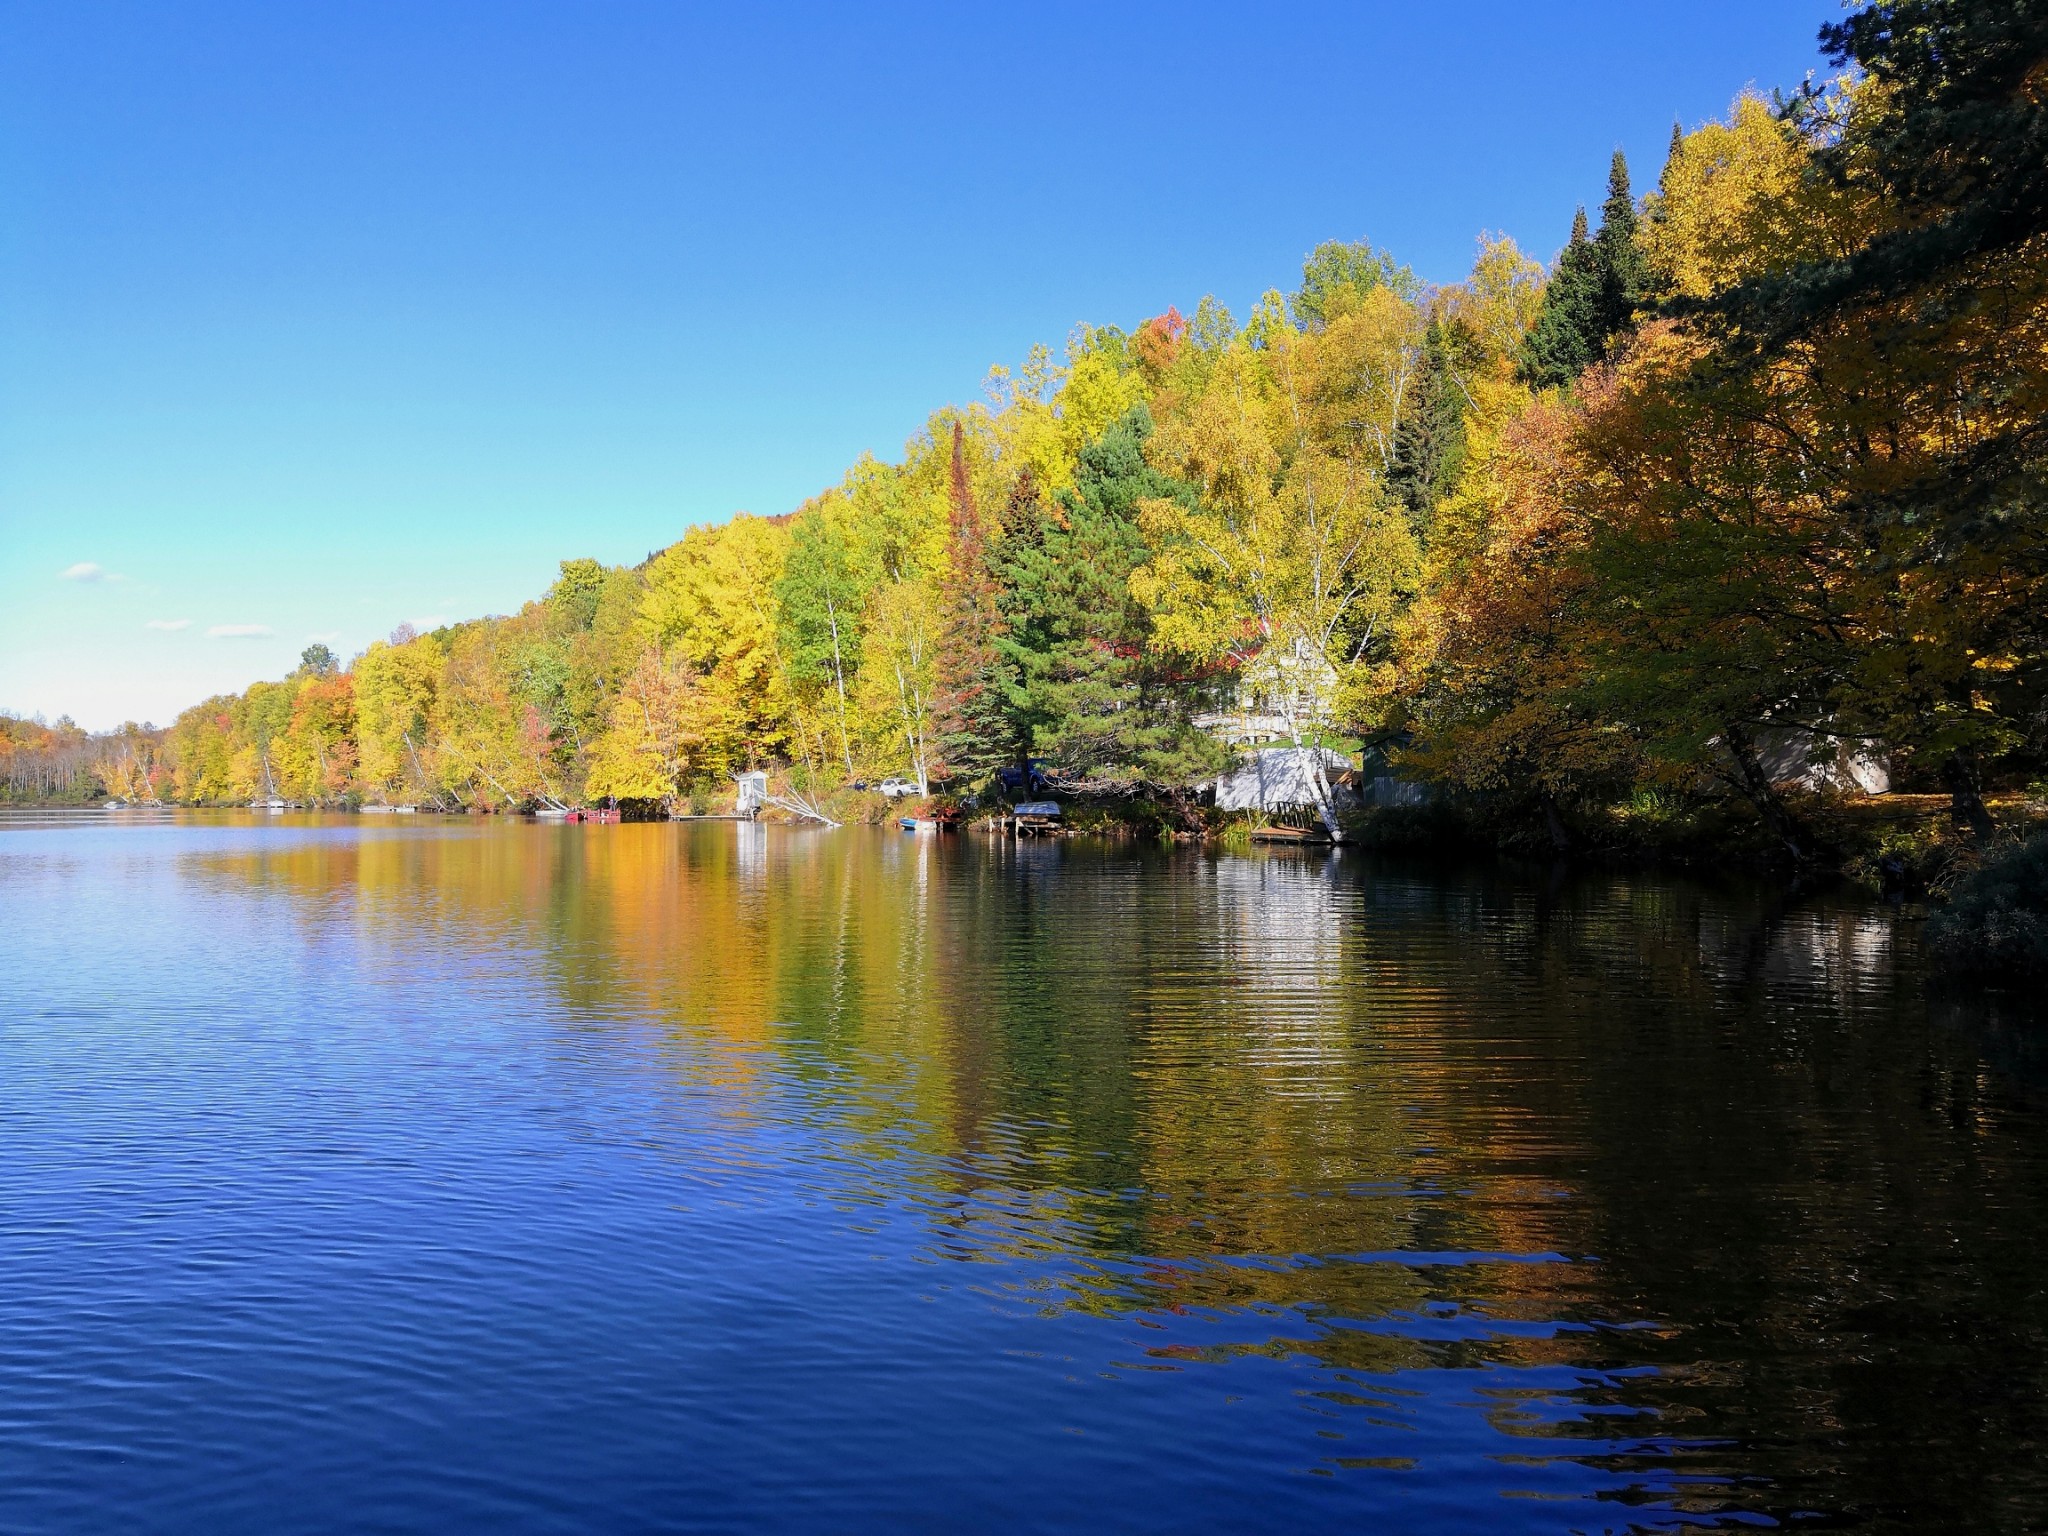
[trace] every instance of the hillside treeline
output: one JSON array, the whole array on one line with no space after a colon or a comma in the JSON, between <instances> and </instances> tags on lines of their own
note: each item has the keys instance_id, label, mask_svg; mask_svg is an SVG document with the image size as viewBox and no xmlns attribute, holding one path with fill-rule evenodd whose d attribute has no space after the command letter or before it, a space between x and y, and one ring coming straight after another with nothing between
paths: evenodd
<instances>
[{"instance_id":1,"label":"hillside treeline","mask_svg":"<svg viewBox=\"0 0 2048 1536\"><path fill-rule=\"evenodd\" d=\"M1946 789L1962 818L1981 826L1986 782L2037 773L2048 748L2043 430L2048 394L2048 5L1898 0L1865 7L1823 33L1842 76L1776 101L1745 94L1723 120L1678 133L1654 188L1639 199L1617 154L1605 202L1547 269L1503 238L1483 237L1465 280L1437 287L1365 243L1319 247L1295 284L1236 317L1211 299L1125 328L1090 326L991 379L987 401L937 411L894 463L866 457L794 514L699 527L637 568L577 560L521 611L376 643L344 670L324 662L185 711L162 747L171 794L183 801L342 797L506 806L607 797L674 803L746 766L772 765L814 792L894 772L927 787L981 781L1000 765L1044 757L1079 782L1180 797L1223 757L1218 720L1256 716L1287 741L1383 742L1394 768L1501 822L1562 829L1645 803L1735 805L1801 858L1809 839L1758 742L1859 743L1888 757L1895 782Z\"/></svg>"},{"instance_id":2,"label":"hillside treeline","mask_svg":"<svg viewBox=\"0 0 2048 1536\"><path fill-rule=\"evenodd\" d=\"M82 803L112 795L140 800L172 792L175 780L162 751L166 732L147 725L125 724L114 731L90 733L65 716L53 724L0 711L0 803Z\"/></svg>"}]
</instances>

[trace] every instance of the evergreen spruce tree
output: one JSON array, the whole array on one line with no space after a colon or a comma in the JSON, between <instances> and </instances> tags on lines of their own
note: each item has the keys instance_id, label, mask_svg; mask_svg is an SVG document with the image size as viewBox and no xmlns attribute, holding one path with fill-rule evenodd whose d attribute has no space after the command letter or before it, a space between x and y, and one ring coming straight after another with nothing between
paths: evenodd
<instances>
[{"instance_id":1,"label":"evergreen spruce tree","mask_svg":"<svg viewBox=\"0 0 2048 1536\"><path fill-rule=\"evenodd\" d=\"M1625 156L1618 149L1611 160L1608 195L1602 210L1602 224L1594 244L1600 279L1600 296L1598 309L1599 357L1610 355L1614 338L1633 328L1635 314L1650 295L1650 269L1638 237L1638 217Z\"/></svg>"},{"instance_id":2,"label":"evergreen spruce tree","mask_svg":"<svg viewBox=\"0 0 2048 1536\"><path fill-rule=\"evenodd\" d=\"M1028 475L1020 478L989 556L997 616L971 737L962 736L954 757L983 771L1047 758L1063 772L1090 779L1111 772L1166 786L1189 783L1214 766L1212 744L1192 727L1193 696L1188 687L1150 676L1146 669L1147 617L1129 594L1129 574L1146 555L1135 512L1141 499L1193 495L1193 490L1148 466L1141 451L1153 424L1141 404L1080 452L1076 486L1050 503Z\"/></svg>"},{"instance_id":3,"label":"evergreen spruce tree","mask_svg":"<svg viewBox=\"0 0 2048 1536\"><path fill-rule=\"evenodd\" d=\"M1149 617L1130 595L1129 577L1148 552L1136 520L1140 500L1191 499L1196 491L1147 464L1142 450L1154 427L1148 409L1139 404L1079 453L1075 488L1062 495L1058 512L1048 523L1030 585L1038 595L1039 619L1032 632L1045 647L1030 667L1042 700L1036 748L1065 771L1091 777L1119 769L1155 785L1176 786L1189 783L1214 767L1214 744L1191 726L1201 691L1185 680L1159 675L1148 666Z\"/></svg>"},{"instance_id":4,"label":"evergreen spruce tree","mask_svg":"<svg viewBox=\"0 0 2048 1536\"><path fill-rule=\"evenodd\" d=\"M1417 537L1425 542L1436 503L1456 479L1465 450L1465 413L1470 402L1465 381L1474 364L1476 349L1471 333L1462 322L1432 321L1427 329L1411 409L1404 414L1396 436L1395 459L1389 480L1406 505Z\"/></svg>"},{"instance_id":5,"label":"evergreen spruce tree","mask_svg":"<svg viewBox=\"0 0 2048 1536\"><path fill-rule=\"evenodd\" d=\"M1542 307L1524 343L1520 372L1526 381L1538 387L1565 385L1575 380L1583 370L1604 355L1604 336L1599 329L1603 286L1599 254L1590 236L1583 206L1576 213L1570 238L1546 287Z\"/></svg>"},{"instance_id":6,"label":"evergreen spruce tree","mask_svg":"<svg viewBox=\"0 0 2048 1536\"><path fill-rule=\"evenodd\" d=\"M933 731L940 748L934 778L978 777L1011 760L1011 743L1005 738L1001 707L1000 669L993 642L1000 620L991 549L966 465L962 427L954 423L949 488L951 532Z\"/></svg>"},{"instance_id":7,"label":"evergreen spruce tree","mask_svg":"<svg viewBox=\"0 0 2048 1536\"><path fill-rule=\"evenodd\" d=\"M1633 327L1635 314L1653 295L1653 275L1637 234L1639 221L1624 154L1617 150L1611 163L1608 194L1598 235L1589 239L1584 208L1577 211L1570 240L1547 287L1542 308L1524 344L1520 373L1526 381L1541 387L1571 384L1586 367L1610 357L1615 338Z\"/></svg>"}]
</instances>

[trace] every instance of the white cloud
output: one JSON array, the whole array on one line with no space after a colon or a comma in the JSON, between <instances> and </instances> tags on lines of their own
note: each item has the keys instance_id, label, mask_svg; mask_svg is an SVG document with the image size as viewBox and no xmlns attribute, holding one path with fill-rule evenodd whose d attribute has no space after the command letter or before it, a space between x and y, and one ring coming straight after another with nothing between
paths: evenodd
<instances>
[{"instance_id":1,"label":"white cloud","mask_svg":"<svg viewBox=\"0 0 2048 1536\"><path fill-rule=\"evenodd\" d=\"M416 618L410 621L414 628L422 634L449 624L453 621L446 615L436 614Z\"/></svg>"},{"instance_id":2,"label":"white cloud","mask_svg":"<svg viewBox=\"0 0 2048 1536\"><path fill-rule=\"evenodd\" d=\"M145 627L150 630L162 632L178 632L190 627L192 620L182 618L180 619L159 619L147 621Z\"/></svg>"},{"instance_id":3,"label":"white cloud","mask_svg":"<svg viewBox=\"0 0 2048 1536\"><path fill-rule=\"evenodd\" d=\"M73 564L60 573L60 579L79 582L96 582L108 579L108 574L101 566L94 562L87 561Z\"/></svg>"},{"instance_id":4,"label":"white cloud","mask_svg":"<svg viewBox=\"0 0 2048 1536\"><path fill-rule=\"evenodd\" d=\"M341 631L310 632L305 638L310 642L332 644L341 638Z\"/></svg>"},{"instance_id":5,"label":"white cloud","mask_svg":"<svg viewBox=\"0 0 2048 1536\"><path fill-rule=\"evenodd\" d=\"M208 627L206 635L212 638L266 638L274 636L275 631L270 626L259 624L218 624Z\"/></svg>"}]
</instances>

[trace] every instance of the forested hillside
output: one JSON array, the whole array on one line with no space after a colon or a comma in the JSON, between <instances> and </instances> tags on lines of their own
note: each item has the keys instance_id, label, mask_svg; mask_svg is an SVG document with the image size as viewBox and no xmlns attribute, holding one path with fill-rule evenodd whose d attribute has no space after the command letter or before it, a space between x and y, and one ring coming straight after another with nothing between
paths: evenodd
<instances>
[{"instance_id":1,"label":"forested hillside","mask_svg":"<svg viewBox=\"0 0 2048 1536\"><path fill-rule=\"evenodd\" d=\"M637 568L568 559L554 585L515 614L389 637L342 667L316 650L293 676L192 706L146 764L165 799L232 803L255 795L501 806L607 797L673 803L764 764L816 794L888 774L962 788L1028 756L1048 759L1076 780L1175 800L1223 759L1216 718L1258 713L1293 741L1384 742L1395 768L1498 820L1556 827L1644 804L1716 800L1740 806L1798 858L1807 836L1756 746L1761 734L1869 744L1903 785L1939 786L1976 822L1986 781L2038 776L2047 746L2048 536L2043 479L2048 361L2048 8L2037 1L1899 0L1865 7L1825 34L1842 76L1776 102L1745 94L1723 120L1680 133L1646 197L1617 153L1605 200L1548 269L1503 237L1482 236L1468 277L1437 287L1365 243L1318 247L1295 283L1236 317L1211 299L1124 327L1093 325L991 377L986 401L938 410L892 463L866 457L794 513L698 527Z\"/></svg>"}]
</instances>

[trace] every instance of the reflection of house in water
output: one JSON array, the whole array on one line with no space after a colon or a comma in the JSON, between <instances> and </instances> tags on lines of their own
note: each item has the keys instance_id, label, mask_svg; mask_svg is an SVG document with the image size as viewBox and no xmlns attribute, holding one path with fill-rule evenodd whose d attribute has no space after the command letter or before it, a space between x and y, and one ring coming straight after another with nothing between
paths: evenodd
<instances>
[{"instance_id":1,"label":"reflection of house in water","mask_svg":"<svg viewBox=\"0 0 2048 1536\"><path fill-rule=\"evenodd\" d=\"M1766 985L1771 996L1780 1001L1812 999L1840 1003L1860 995L1883 995L1894 986L1894 927L1889 915L1821 907L1743 921L1726 912L1704 917L1699 928L1701 967L1716 980L1731 985Z\"/></svg>"},{"instance_id":2,"label":"reflection of house in water","mask_svg":"<svg viewBox=\"0 0 2048 1536\"><path fill-rule=\"evenodd\" d=\"M1212 866L1219 947L1239 980L1237 990L1250 1012L1243 1022L1253 1038L1245 1058L1284 1094L1318 1098L1349 1097L1350 1073L1341 1066L1349 1052L1342 961L1352 935L1332 886L1329 859L1275 858L1222 859Z\"/></svg>"},{"instance_id":3,"label":"reflection of house in water","mask_svg":"<svg viewBox=\"0 0 2048 1536\"><path fill-rule=\"evenodd\" d=\"M765 879L768 864L767 827L757 822L735 823L734 868L741 880L750 887L758 887Z\"/></svg>"},{"instance_id":4,"label":"reflection of house in water","mask_svg":"<svg viewBox=\"0 0 2048 1536\"><path fill-rule=\"evenodd\" d=\"M1329 875L1334 861L1329 857L1278 856L1218 859L1209 868L1216 900L1220 942L1252 987L1318 985L1335 980L1348 935Z\"/></svg>"}]
</instances>

